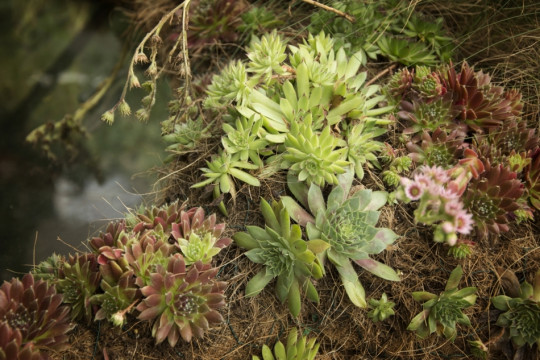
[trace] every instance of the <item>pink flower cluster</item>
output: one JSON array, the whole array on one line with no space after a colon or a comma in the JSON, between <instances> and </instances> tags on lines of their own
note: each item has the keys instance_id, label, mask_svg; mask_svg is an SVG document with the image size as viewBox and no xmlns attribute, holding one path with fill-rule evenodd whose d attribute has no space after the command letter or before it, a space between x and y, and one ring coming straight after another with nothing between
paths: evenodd
<instances>
[{"instance_id":1,"label":"pink flower cluster","mask_svg":"<svg viewBox=\"0 0 540 360\"><path fill-rule=\"evenodd\" d=\"M469 234L472 229L473 223L472 215L464 209L463 204L460 200L460 195L456 188L448 185L452 183L452 179L449 173L452 170L446 170L437 166L430 167L426 166L422 166L412 180L408 178L402 177L401 182L405 196L410 201L419 201L419 205L415 213L415 220L422 223L436 225L435 237L435 241L442 242L446 242L451 246L455 245L457 238L456 233L465 234Z\"/></svg>"}]
</instances>

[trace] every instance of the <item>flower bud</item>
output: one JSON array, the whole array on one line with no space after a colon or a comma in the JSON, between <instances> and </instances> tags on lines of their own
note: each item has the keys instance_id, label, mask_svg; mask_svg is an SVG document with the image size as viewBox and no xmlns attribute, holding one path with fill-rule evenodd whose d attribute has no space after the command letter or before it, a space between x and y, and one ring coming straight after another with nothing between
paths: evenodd
<instances>
[{"instance_id":1,"label":"flower bud","mask_svg":"<svg viewBox=\"0 0 540 360\"><path fill-rule=\"evenodd\" d=\"M131 115L131 109L128 103L124 100L122 100L118 107L119 110L121 115L126 117Z\"/></svg>"},{"instance_id":2,"label":"flower bud","mask_svg":"<svg viewBox=\"0 0 540 360\"><path fill-rule=\"evenodd\" d=\"M114 112L113 110L109 110L107 111L101 115L101 120L105 122L111 126L114 121Z\"/></svg>"}]
</instances>

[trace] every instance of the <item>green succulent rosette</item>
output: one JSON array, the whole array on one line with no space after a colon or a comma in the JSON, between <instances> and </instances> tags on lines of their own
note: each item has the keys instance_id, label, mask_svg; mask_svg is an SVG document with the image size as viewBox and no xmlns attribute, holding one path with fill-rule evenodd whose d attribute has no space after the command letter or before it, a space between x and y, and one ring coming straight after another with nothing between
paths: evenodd
<instances>
[{"instance_id":1,"label":"green succulent rosette","mask_svg":"<svg viewBox=\"0 0 540 360\"><path fill-rule=\"evenodd\" d=\"M457 266L451 273L444 292L437 296L427 291L413 292L413 298L417 301L423 303L423 311L421 312L412 319L407 329L416 332L417 336L423 339L435 332L439 335L443 335L452 341L456 338L457 334L456 324L471 326L470 320L467 315L463 314L462 310L473 305L476 300L476 294L477 289L474 287L469 287L458 290L459 283L463 274L461 266Z\"/></svg>"},{"instance_id":2,"label":"green succulent rosette","mask_svg":"<svg viewBox=\"0 0 540 360\"><path fill-rule=\"evenodd\" d=\"M387 193L379 191L360 190L349 196L354 176L353 170L349 167L347 171L339 177L338 185L330 192L326 204L321 188L313 184L308 189L292 181L288 184L298 200L311 210L311 214L305 210L292 198L287 196L282 197L282 201L294 220L306 228L309 239L313 241L321 240L331 245L321 256L321 262L327 257L338 271L346 291L350 299L356 306L363 307L367 306L364 289L353 266L351 261L377 276L390 281L400 281L399 275L391 268L370 258L371 254L380 254L399 237L390 229L376 227L380 213L379 209L387 202Z\"/></svg>"},{"instance_id":3,"label":"green succulent rosette","mask_svg":"<svg viewBox=\"0 0 540 360\"><path fill-rule=\"evenodd\" d=\"M238 245L249 250L245 254L251 261L265 265L247 284L245 292L248 297L258 295L272 279L277 278L276 291L278 299L282 302L287 301L290 312L295 316L299 315L301 307L301 289L305 292L308 299L314 302L319 303L319 296L310 278L319 279L323 276L323 268L316 255L324 251L329 245L322 240L306 241L302 239L302 231L299 225L291 225L289 214L282 204L274 201L271 205L261 198L261 211L267 224L264 229L257 226L247 226L247 232L238 232L232 237Z\"/></svg>"},{"instance_id":4,"label":"green succulent rosette","mask_svg":"<svg viewBox=\"0 0 540 360\"><path fill-rule=\"evenodd\" d=\"M519 297L514 298L504 295L500 295L492 298L492 302L495 307L503 312L499 317L497 321L497 325L508 329L509 337L516 346L520 347L526 344L532 347L535 343L540 345L540 272L538 270L534 282L534 286L525 281L521 285L519 291Z\"/></svg>"}]
</instances>

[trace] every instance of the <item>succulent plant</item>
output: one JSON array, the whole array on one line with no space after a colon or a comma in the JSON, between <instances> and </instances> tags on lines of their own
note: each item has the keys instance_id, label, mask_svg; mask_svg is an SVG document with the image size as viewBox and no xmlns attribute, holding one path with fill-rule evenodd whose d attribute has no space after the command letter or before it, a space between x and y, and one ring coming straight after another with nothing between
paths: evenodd
<instances>
[{"instance_id":1,"label":"succulent plant","mask_svg":"<svg viewBox=\"0 0 540 360\"><path fill-rule=\"evenodd\" d=\"M325 250L328 244L320 240L306 241L302 239L302 232L300 226L296 225L291 226L289 214L282 204L274 201L271 205L261 198L261 211L264 217L266 225L264 229L257 226L247 226L247 232L238 232L232 237L238 245L248 250L245 254L251 261L265 265L247 284L245 292L248 297L254 296L261 292L272 279L277 278L276 293L281 303L287 300L289 309L293 316L299 316L301 305L300 288L304 291L308 299L317 303L320 298L310 278L320 279L323 274L323 268L316 255Z\"/></svg>"},{"instance_id":2,"label":"succulent plant","mask_svg":"<svg viewBox=\"0 0 540 360\"><path fill-rule=\"evenodd\" d=\"M32 274L26 274L21 281L15 278L8 282L4 282L0 287L0 346L0 359L42 359L46 356L37 357L38 349L61 349L67 346L68 337L66 333L74 327L69 322L69 306L62 305L62 295L56 293L55 285L49 285L43 280L35 281Z\"/></svg>"},{"instance_id":3,"label":"succulent plant","mask_svg":"<svg viewBox=\"0 0 540 360\"><path fill-rule=\"evenodd\" d=\"M444 62L450 59L454 47L452 42L452 38L445 36L442 24L443 20L442 18L438 18L432 21L422 16L418 13L413 13L406 23L406 27L403 32L405 34L411 38L417 38L422 42L429 44L431 48L437 54L438 58Z\"/></svg>"},{"instance_id":4,"label":"succulent plant","mask_svg":"<svg viewBox=\"0 0 540 360\"><path fill-rule=\"evenodd\" d=\"M412 295L415 300L423 304L423 311L413 318L407 329L416 332L417 336L421 338L425 338L436 331L438 335L444 335L447 339L454 340L457 334L456 324L471 326L470 321L467 315L463 314L461 310L474 305L476 298L475 292L478 290L474 287L469 287L458 290L458 286L463 274L462 268L458 265L451 273L444 291L439 296L425 291L413 292Z\"/></svg>"},{"instance_id":5,"label":"succulent plant","mask_svg":"<svg viewBox=\"0 0 540 360\"><path fill-rule=\"evenodd\" d=\"M412 85L413 90L414 90L419 98L428 101L441 96L445 95L447 90L443 85L439 74L435 72L432 72L430 68L426 66L415 66L414 81Z\"/></svg>"},{"instance_id":6,"label":"succulent plant","mask_svg":"<svg viewBox=\"0 0 540 360\"><path fill-rule=\"evenodd\" d=\"M89 323L92 321L94 313L90 298L98 291L101 278L96 254L90 253L80 254L70 255L68 259L62 263L56 285L58 291L63 294L63 301L71 307L71 316L73 320L79 320L83 318Z\"/></svg>"},{"instance_id":7,"label":"succulent plant","mask_svg":"<svg viewBox=\"0 0 540 360\"><path fill-rule=\"evenodd\" d=\"M414 70L410 71L406 66L392 75L386 87L388 94L399 101L400 101L402 97L409 93L412 86L414 74Z\"/></svg>"},{"instance_id":8,"label":"succulent plant","mask_svg":"<svg viewBox=\"0 0 540 360\"><path fill-rule=\"evenodd\" d=\"M410 42L404 39L392 38L393 37L381 36L377 42L377 46L380 48L381 52L391 60L400 62L408 66L419 64L429 65L433 65L437 63L437 58L428 47L421 43L417 42Z\"/></svg>"},{"instance_id":9,"label":"succulent plant","mask_svg":"<svg viewBox=\"0 0 540 360\"><path fill-rule=\"evenodd\" d=\"M279 75L284 73L284 70L281 65L286 58L285 49L286 51L286 44L274 29L274 31L265 35L260 39L255 36L251 39L251 42L247 50L247 55L250 60L248 67L248 71L255 74L255 78L259 78L264 82L269 83L273 74Z\"/></svg>"},{"instance_id":10,"label":"succulent plant","mask_svg":"<svg viewBox=\"0 0 540 360\"><path fill-rule=\"evenodd\" d=\"M471 354L475 357L483 360L487 360L488 359L489 351L488 347L480 340L476 340L468 340L468 343L470 347Z\"/></svg>"},{"instance_id":11,"label":"succulent plant","mask_svg":"<svg viewBox=\"0 0 540 360\"><path fill-rule=\"evenodd\" d=\"M157 345L166 339L173 348L180 338L188 342L194 337L202 337L205 331L213 324L219 323L224 320L217 310L225 304L224 299L225 282L215 280L218 269L212 268L210 264L204 264L197 262L187 268L181 254L175 254L169 258L166 269L159 264L156 268L156 272L152 273L150 283L141 289L144 298L137 308L140 313L138 318L142 320L153 321L152 334L156 339Z\"/></svg>"},{"instance_id":12,"label":"succulent plant","mask_svg":"<svg viewBox=\"0 0 540 360\"><path fill-rule=\"evenodd\" d=\"M401 178L401 174L409 171L412 165L412 161L411 157L407 156L400 156L398 157L393 157L391 160L387 170L383 171L382 176L383 180L387 185L396 187L400 184Z\"/></svg>"},{"instance_id":13,"label":"succulent plant","mask_svg":"<svg viewBox=\"0 0 540 360\"><path fill-rule=\"evenodd\" d=\"M148 236L144 236L137 242L130 244L125 247L125 259L128 263L130 268L136 277L136 282L137 286L142 287L148 285L151 280L151 274L155 272L158 266L164 267L168 265L168 260L175 250L172 244L167 243L160 239L156 239L155 236L150 235ZM170 241L174 243L174 236Z\"/></svg>"},{"instance_id":14,"label":"succulent plant","mask_svg":"<svg viewBox=\"0 0 540 360\"><path fill-rule=\"evenodd\" d=\"M345 148L336 149L340 141L330 133L330 126L324 128L320 135L314 132L311 127L311 122L300 125L295 123L291 124L291 130L285 141L286 151L283 156L282 168L285 168L297 175L299 181L304 181L308 184L315 184L323 187L325 183L336 184L337 180L336 175L345 172L345 168L349 163L344 159L347 149Z\"/></svg>"},{"instance_id":15,"label":"succulent plant","mask_svg":"<svg viewBox=\"0 0 540 360\"><path fill-rule=\"evenodd\" d=\"M520 174L529 164L534 151L538 148L539 142L538 136L535 133L535 129L528 128L525 121L517 121L511 120L505 123L504 127L498 128L485 134L477 134L474 139L473 144L473 148L479 153L481 157L489 160L491 165L497 165L501 164L513 171Z\"/></svg>"},{"instance_id":16,"label":"succulent plant","mask_svg":"<svg viewBox=\"0 0 540 360\"><path fill-rule=\"evenodd\" d=\"M521 94L515 91L509 91L504 94L504 88L492 85L490 76L481 71L475 72L465 61L462 65L459 75L452 65L440 71L443 85L452 97L453 108L458 114L457 118L469 127L473 131L482 133L497 128L520 115L523 105L520 100Z\"/></svg>"},{"instance_id":17,"label":"succulent plant","mask_svg":"<svg viewBox=\"0 0 540 360\"><path fill-rule=\"evenodd\" d=\"M438 127L432 134L424 130L421 137L420 145L411 141L406 144L409 151L409 157L417 163L429 166L437 166L448 169L456 165L463 155L463 151L468 145L465 141L465 135L458 130L454 130L448 134Z\"/></svg>"},{"instance_id":18,"label":"succulent plant","mask_svg":"<svg viewBox=\"0 0 540 360\"><path fill-rule=\"evenodd\" d=\"M463 202L465 207L472 215L477 229L481 235L485 235L489 232L497 234L502 231L508 231L509 215L520 208L517 201L522 195L524 190L524 186L517 178L517 174L508 170L501 165L491 167L487 161L485 171L479 178L471 180L463 197Z\"/></svg>"},{"instance_id":19,"label":"succulent plant","mask_svg":"<svg viewBox=\"0 0 540 360\"><path fill-rule=\"evenodd\" d=\"M172 132L162 136L163 140L170 145L167 146L166 151L171 152L171 157L167 157L167 161L172 160L172 156L186 152L195 150L201 143L203 141L211 136L211 127L213 126L213 122L206 124L201 116L200 116L195 119L188 118L184 121L178 124L175 124Z\"/></svg>"},{"instance_id":20,"label":"succulent plant","mask_svg":"<svg viewBox=\"0 0 540 360\"><path fill-rule=\"evenodd\" d=\"M361 180L364 176L363 165L367 164L369 168L373 166L380 168L380 165L377 159L377 153L381 151L384 145L380 142L372 139L385 133L387 129L373 126L373 124L360 123L353 126L347 134L347 139L348 151L347 158L354 166L356 176Z\"/></svg>"},{"instance_id":21,"label":"succulent plant","mask_svg":"<svg viewBox=\"0 0 540 360\"><path fill-rule=\"evenodd\" d=\"M121 220L117 222L110 222L107 227L105 232L101 233L97 236L90 238L88 242L90 246L98 256L98 263L100 257L107 256L102 253L109 253L114 249L121 249L129 240L129 236L127 233L126 223L125 220Z\"/></svg>"},{"instance_id":22,"label":"succulent plant","mask_svg":"<svg viewBox=\"0 0 540 360\"><path fill-rule=\"evenodd\" d=\"M359 190L349 197L354 175L350 167L344 174L339 177L339 182L330 193L326 204L320 187L312 184L307 192L307 202L311 215L289 196L282 197L282 201L294 220L306 228L309 240L322 239L330 245L324 254L334 265L338 271L348 296L355 305L361 307L367 307L365 292L350 261L351 260L366 270L386 280L400 281L398 274L391 268L370 258L369 254L379 254L398 237L391 229L375 227L379 217L379 209L387 202L387 193L379 191Z\"/></svg>"},{"instance_id":23,"label":"succulent plant","mask_svg":"<svg viewBox=\"0 0 540 360\"><path fill-rule=\"evenodd\" d=\"M176 241L175 246L178 246L184 258L185 264L190 265L199 261L205 264L210 263L213 256L219 253L221 249L229 245L233 241L229 238L221 236L225 229L225 223L216 224L216 215L213 214L206 218L203 208L197 207L181 213L181 221L172 225L172 235Z\"/></svg>"},{"instance_id":24,"label":"succulent plant","mask_svg":"<svg viewBox=\"0 0 540 360\"><path fill-rule=\"evenodd\" d=\"M49 283L53 283L58 277L58 273L63 261L66 260L61 256L54 253L49 257L41 262L33 268L32 268L31 272L35 279L47 281Z\"/></svg>"},{"instance_id":25,"label":"succulent plant","mask_svg":"<svg viewBox=\"0 0 540 360\"><path fill-rule=\"evenodd\" d=\"M533 286L526 281L522 282L517 292L517 297L511 297L503 294L492 298L492 303L495 307L503 312L499 317L497 321L497 325L508 329L508 336L516 346L520 347L526 344L532 347L535 343L540 345L540 270L535 275Z\"/></svg>"},{"instance_id":26,"label":"succulent plant","mask_svg":"<svg viewBox=\"0 0 540 360\"><path fill-rule=\"evenodd\" d=\"M103 292L94 295L90 298L90 302L99 307L95 315L95 321L104 319L108 320L117 326L122 326L125 321L125 317L117 314L129 308L133 302L141 297L139 289L136 283L134 271L130 269L130 266L123 251L112 251L110 255L116 255L103 258L99 262L99 270L102 278L100 283L100 287Z\"/></svg>"},{"instance_id":27,"label":"succulent plant","mask_svg":"<svg viewBox=\"0 0 540 360\"><path fill-rule=\"evenodd\" d=\"M167 241L172 228L172 224L181 221L181 215L186 206L186 203L180 203L178 200L168 205L146 207L142 206L134 212L129 214L126 218L127 226L132 229L132 232L139 235L151 229L156 234L161 236L160 240Z\"/></svg>"},{"instance_id":28,"label":"succulent plant","mask_svg":"<svg viewBox=\"0 0 540 360\"><path fill-rule=\"evenodd\" d=\"M260 156L269 143L269 142L262 138L258 138L258 132L262 125L262 119L256 121L242 117L237 119L234 127L228 124L223 124L223 128L227 136L222 137L222 143L226 152L230 154L235 158L241 161L246 161L251 160L256 166L263 167L263 162L260 157Z\"/></svg>"},{"instance_id":29,"label":"succulent plant","mask_svg":"<svg viewBox=\"0 0 540 360\"><path fill-rule=\"evenodd\" d=\"M368 314L368 317L374 321L374 322L383 321L395 314L393 308L396 304L394 302L388 301L387 294L383 293L380 300L374 299L373 298L368 300L368 304L371 309Z\"/></svg>"},{"instance_id":30,"label":"succulent plant","mask_svg":"<svg viewBox=\"0 0 540 360\"><path fill-rule=\"evenodd\" d=\"M194 188L201 187L213 183L216 187L219 186L220 193L230 193L234 199L236 196L236 187L233 178L234 177L253 186L260 186L259 180L241 169L258 169L258 166L244 161L234 159L228 152L222 152L210 162L206 161L208 168L202 168L202 170L206 179L192 186Z\"/></svg>"},{"instance_id":31,"label":"succulent plant","mask_svg":"<svg viewBox=\"0 0 540 360\"><path fill-rule=\"evenodd\" d=\"M208 86L207 91L208 96L204 102L204 106L218 108L231 104L233 101L238 104L245 104L255 84L255 80L251 81L248 81L248 75L245 64L239 60L228 64L220 73L213 76L212 83Z\"/></svg>"},{"instance_id":32,"label":"succulent plant","mask_svg":"<svg viewBox=\"0 0 540 360\"><path fill-rule=\"evenodd\" d=\"M432 132L439 128L445 129L451 127L455 127L452 124L452 119L456 116L452 111L451 103L445 97L441 97L430 102L415 100L411 102L406 100L401 101L400 106L401 110L397 113L399 118L406 121L408 126L403 131L404 134L415 134L426 130Z\"/></svg>"},{"instance_id":33,"label":"succulent plant","mask_svg":"<svg viewBox=\"0 0 540 360\"><path fill-rule=\"evenodd\" d=\"M288 332L286 347L280 340L275 344L273 352L266 344L263 345L262 352L262 360L313 360L318 353L319 345L314 337L308 340L306 336L302 336L298 340L298 332L295 327ZM259 356L252 356L252 360L260 360Z\"/></svg>"}]
</instances>

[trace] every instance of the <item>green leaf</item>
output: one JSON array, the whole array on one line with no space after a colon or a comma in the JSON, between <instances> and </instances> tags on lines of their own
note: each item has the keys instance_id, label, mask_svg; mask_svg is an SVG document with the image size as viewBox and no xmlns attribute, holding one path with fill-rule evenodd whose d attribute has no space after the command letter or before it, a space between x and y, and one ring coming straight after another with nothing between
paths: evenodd
<instances>
[{"instance_id":1,"label":"green leaf","mask_svg":"<svg viewBox=\"0 0 540 360\"><path fill-rule=\"evenodd\" d=\"M320 239L315 239L307 241L307 245L308 249L312 251L315 254L323 253L325 251L330 247L330 244Z\"/></svg>"},{"instance_id":2,"label":"green leaf","mask_svg":"<svg viewBox=\"0 0 540 360\"><path fill-rule=\"evenodd\" d=\"M266 268L257 273L246 285L245 294L246 297L251 297L255 296L261 292L264 288L273 278L272 274L267 274Z\"/></svg>"},{"instance_id":3,"label":"green leaf","mask_svg":"<svg viewBox=\"0 0 540 360\"><path fill-rule=\"evenodd\" d=\"M298 282L295 279L289 290L288 297L288 306L291 313L295 318L299 315L301 307L301 300Z\"/></svg>"},{"instance_id":4,"label":"green leaf","mask_svg":"<svg viewBox=\"0 0 540 360\"><path fill-rule=\"evenodd\" d=\"M424 291L421 291L417 292L413 292L412 295L413 299L418 302L423 303L427 301L432 300L438 298L438 296L434 294Z\"/></svg>"},{"instance_id":5,"label":"green leaf","mask_svg":"<svg viewBox=\"0 0 540 360\"><path fill-rule=\"evenodd\" d=\"M264 343L262 350L262 352L263 360L275 360L275 359L270 348L265 344Z\"/></svg>"},{"instance_id":6,"label":"green leaf","mask_svg":"<svg viewBox=\"0 0 540 360\"><path fill-rule=\"evenodd\" d=\"M233 239L239 247L245 248L249 250L251 249L258 248L259 244L248 234L244 232L237 232L237 233L233 235Z\"/></svg>"},{"instance_id":7,"label":"green leaf","mask_svg":"<svg viewBox=\"0 0 540 360\"><path fill-rule=\"evenodd\" d=\"M265 220L266 225L268 226L277 232L281 231L280 230L280 224L278 220L274 211L270 205L265 199L261 198L260 208L262 213Z\"/></svg>"},{"instance_id":8,"label":"green leaf","mask_svg":"<svg viewBox=\"0 0 540 360\"><path fill-rule=\"evenodd\" d=\"M285 97L293 108L297 108L297 96L294 88L292 84L288 79L283 85L283 90Z\"/></svg>"},{"instance_id":9,"label":"green leaf","mask_svg":"<svg viewBox=\"0 0 540 360\"><path fill-rule=\"evenodd\" d=\"M233 168L229 169L230 174L248 184L254 186L260 186L260 183L258 179L247 173L241 170ZM225 193L226 191L221 190Z\"/></svg>"},{"instance_id":10,"label":"green leaf","mask_svg":"<svg viewBox=\"0 0 540 360\"><path fill-rule=\"evenodd\" d=\"M274 353L276 357L276 360L287 360L287 356L285 348L282 342L280 341L279 341L275 344L274 349Z\"/></svg>"},{"instance_id":11,"label":"green leaf","mask_svg":"<svg viewBox=\"0 0 540 360\"><path fill-rule=\"evenodd\" d=\"M366 206L365 210L372 210L376 211L386 204L388 196L388 193L383 191L373 191L371 194L371 199L368 205Z\"/></svg>"},{"instance_id":12,"label":"green leaf","mask_svg":"<svg viewBox=\"0 0 540 360\"><path fill-rule=\"evenodd\" d=\"M297 93L299 98L303 95L308 98L310 93L309 90L309 80L308 69L305 63L303 62L297 67L296 72L296 77Z\"/></svg>"},{"instance_id":13,"label":"green leaf","mask_svg":"<svg viewBox=\"0 0 540 360\"><path fill-rule=\"evenodd\" d=\"M267 232L263 229L257 226L245 226L248 231L249 235L250 235L256 240L270 240L271 238Z\"/></svg>"},{"instance_id":14,"label":"green leaf","mask_svg":"<svg viewBox=\"0 0 540 360\"><path fill-rule=\"evenodd\" d=\"M503 295L498 295L500 296L496 296L491 299L492 304L498 309L504 311L508 311L509 309L509 302L511 299L510 297Z\"/></svg>"},{"instance_id":15,"label":"green leaf","mask_svg":"<svg viewBox=\"0 0 540 360\"><path fill-rule=\"evenodd\" d=\"M308 278L305 283L304 290L308 299L309 300L316 303L317 305L319 302L319 297L318 293L316 289L310 280Z\"/></svg>"},{"instance_id":16,"label":"green leaf","mask_svg":"<svg viewBox=\"0 0 540 360\"><path fill-rule=\"evenodd\" d=\"M343 202L346 195L345 195L343 190L340 186L336 186L330 193L328 197L328 203L326 211L328 212L332 212L336 210L340 207Z\"/></svg>"},{"instance_id":17,"label":"green leaf","mask_svg":"<svg viewBox=\"0 0 540 360\"><path fill-rule=\"evenodd\" d=\"M456 289L457 289L463 274L462 268L459 264L451 273L445 288L445 291Z\"/></svg>"},{"instance_id":18,"label":"green leaf","mask_svg":"<svg viewBox=\"0 0 540 360\"><path fill-rule=\"evenodd\" d=\"M288 196L282 196L280 199L283 205L293 220L301 226L305 227L309 223L315 223L315 220L312 215L302 208L295 200Z\"/></svg>"},{"instance_id":19,"label":"green leaf","mask_svg":"<svg viewBox=\"0 0 540 360\"><path fill-rule=\"evenodd\" d=\"M217 179L214 177L210 177L212 178L209 178L193 185L192 184L191 188L199 188L207 185L215 181Z\"/></svg>"},{"instance_id":20,"label":"green leaf","mask_svg":"<svg viewBox=\"0 0 540 360\"><path fill-rule=\"evenodd\" d=\"M530 284L526 281L525 281L521 283L520 288L520 297L523 299L527 299L533 296L534 291L532 285Z\"/></svg>"},{"instance_id":21,"label":"green leaf","mask_svg":"<svg viewBox=\"0 0 540 360\"><path fill-rule=\"evenodd\" d=\"M354 262L366 270L381 278L392 281L400 281L400 277L393 269L386 265L369 258L367 259L354 260L356 261Z\"/></svg>"},{"instance_id":22,"label":"green leaf","mask_svg":"<svg viewBox=\"0 0 540 360\"><path fill-rule=\"evenodd\" d=\"M220 177L219 183L220 187L220 191L223 193L229 193L233 184L230 182L232 182L230 178L227 174L222 174Z\"/></svg>"},{"instance_id":23,"label":"green leaf","mask_svg":"<svg viewBox=\"0 0 540 360\"><path fill-rule=\"evenodd\" d=\"M298 332L296 328L292 328L289 332L288 336L287 337L287 347L286 349L289 356L296 348L297 339L298 335Z\"/></svg>"},{"instance_id":24,"label":"green leaf","mask_svg":"<svg viewBox=\"0 0 540 360\"><path fill-rule=\"evenodd\" d=\"M477 288L475 287L468 287L466 288L460 289L460 290L456 292L451 296L458 298L465 298L475 294L477 290Z\"/></svg>"},{"instance_id":25,"label":"green leaf","mask_svg":"<svg viewBox=\"0 0 540 360\"><path fill-rule=\"evenodd\" d=\"M425 322L429 315L429 311L425 310L423 311L413 318L411 322L407 328L407 330L416 331L417 336L422 339L424 339L428 337L430 333L430 332L427 326L426 322Z\"/></svg>"},{"instance_id":26,"label":"green leaf","mask_svg":"<svg viewBox=\"0 0 540 360\"><path fill-rule=\"evenodd\" d=\"M345 74L345 79L348 79L353 77L358 71L361 65L366 62L365 56L363 51L358 51L357 53L353 54L349 60Z\"/></svg>"},{"instance_id":27,"label":"green leaf","mask_svg":"<svg viewBox=\"0 0 540 360\"><path fill-rule=\"evenodd\" d=\"M353 304L361 308L367 307L367 303L365 297L365 291L358 279L358 276L351 263L347 261L343 266L336 266L345 289L349 298Z\"/></svg>"},{"instance_id":28,"label":"green leaf","mask_svg":"<svg viewBox=\"0 0 540 360\"><path fill-rule=\"evenodd\" d=\"M311 185L308 192L308 200L309 208L312 214L317 215L319 211L325 212L325 203L323 195L320 187L314 184L311 184Z\"/></svg>"},{"instance_id":29,"label":"green leaf","mask_svg":"<svg viewBox=\"0 0 540 360\"><path fill-rule=\"evenodd\" d=\"M340 116L344 115L354 109L358 108L364 101L363 97L359 96L355 96L341 103L341 104L329 111L327 116L330 117L336 116ZM328 125L334 125L333 123L329 123Z\"/></svg>"}]
</instances>

